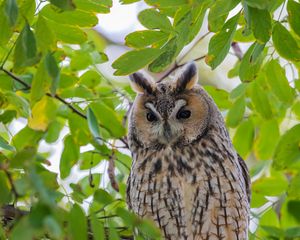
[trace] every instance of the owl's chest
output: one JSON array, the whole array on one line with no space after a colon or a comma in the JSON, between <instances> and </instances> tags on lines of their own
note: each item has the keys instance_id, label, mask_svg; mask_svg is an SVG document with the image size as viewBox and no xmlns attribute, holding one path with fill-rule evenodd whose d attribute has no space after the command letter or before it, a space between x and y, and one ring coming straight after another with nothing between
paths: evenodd
<instances>
[{"instance_id":1,"label":"owl's chest","mask_svg":"<svg viewBox=\"0 0 300 240\"><path fill-rule=\"evenodd\" d=\"M186 151L170 149L164 152L156 152L142 157L138 155L134 160L131 171L128 190L128 201L133 211L141 217L145 217L152 218L162 230L167 239L177 239L178 235L182 239L197 239L195 236L201 232L214 231L213 222L217 219L222 224L228 224L233 221L233 217L230 218L226 215L232 212L231 216L238 215L243 215L247 216L247 202L242 183L239 181L242 177L234 161L221 159L220 155L203 153L192 148ZM193 238L186 238L191 231L195 234ZM236 212L237 207L242 212Z\"/></svg>"}]
</instances>

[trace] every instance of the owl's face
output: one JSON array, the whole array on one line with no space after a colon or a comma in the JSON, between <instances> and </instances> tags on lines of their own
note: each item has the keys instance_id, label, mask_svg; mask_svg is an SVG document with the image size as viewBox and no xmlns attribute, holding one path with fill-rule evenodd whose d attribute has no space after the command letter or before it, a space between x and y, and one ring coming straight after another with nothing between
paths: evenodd
<instances>
[{"instance_id":1,"label":"owl's face","mask_svg":"<svg viewBox=\"0 0 300 240\"><path fill-rule=\"evenodd\" d=\"M145 147L157 146L157 144L164 145L173 145L178 143L182 145L188 144L200 137L206 130L210 116L210 112L209 103L206 99L207 95L201 87L195 85L197 81L197 67L193 64L189 64L183 70L180 75L171 80L167 79L157 84L139 73L132 74L131 78L133 89L139 93L135 100L129 121L129 132Z\"/></svg>"}]
</instances>

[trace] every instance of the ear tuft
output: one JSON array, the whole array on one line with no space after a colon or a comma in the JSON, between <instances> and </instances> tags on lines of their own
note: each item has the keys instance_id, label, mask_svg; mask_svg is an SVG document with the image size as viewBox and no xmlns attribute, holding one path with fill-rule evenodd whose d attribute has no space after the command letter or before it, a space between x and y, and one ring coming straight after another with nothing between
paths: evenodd
<instances>
[{"instance_id":1,"label":"ear tuft","mask_svg":"<svg viewBox=\"0 0 300 240\"><path fill-rule=\"evenodd\" d=\"M142 73L138 72L136 72L129 76L131 84L132 89L136 92L139 93L144 93L153 94L155 88L155 84L151 79L147 79Z\"/></svg>"},{"instance_id":2,"label":"ear tuft","mask_svg":"<svg viewBox=\"0 0 300 240\"><path fill-rule=\"evenodd\" d=\"M178 92L185 91L183 90L188 90L192 89L197 82L198 80L198 72L196 64L194 62L190 62L185 65L177 81L176 88Z\"/></svg>"}]
</instances>

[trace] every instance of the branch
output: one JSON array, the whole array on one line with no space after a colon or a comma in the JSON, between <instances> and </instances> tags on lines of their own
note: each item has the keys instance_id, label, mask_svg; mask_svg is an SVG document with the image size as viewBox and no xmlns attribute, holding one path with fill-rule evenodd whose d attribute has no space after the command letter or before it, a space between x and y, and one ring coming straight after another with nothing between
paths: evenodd
<instances>
[{"instance_id":1,"label":"branch","mask_svg":"<svg viewBox=\"0 0 300 240\"><path fill-rule=\"evenodd\" d=\"M119 186L117 180L116 182L115 171L115 164L114 162L116 158L115 153L115 146L114 148L115 143L113 141L112 153L110 157L109 158L108 173L109 178L111 183L111 185L115 191L119 192Z\"/></svg>"},{"instance_id":2,"label":"branch","mask_svg":"<svg viewBox=\"0 0 300 240\"><path fill-rule=\"evenodd\" d=\"M242 50L241 49L238 43L236 42L232 42L231 45L232 48L236 57L240 60L242 60L243 56Z\"/></svg>"}]
</instances>

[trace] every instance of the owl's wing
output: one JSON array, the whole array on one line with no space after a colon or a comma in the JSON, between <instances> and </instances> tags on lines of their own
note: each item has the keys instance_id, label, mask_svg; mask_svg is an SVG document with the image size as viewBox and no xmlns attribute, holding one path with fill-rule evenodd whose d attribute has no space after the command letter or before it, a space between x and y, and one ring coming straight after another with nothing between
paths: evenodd
<instances>
[{"instance_id":1,"label":"owl's wing","mask_svg":"<svg viewBox=\"0 0 300 240\"><path fill-rule=\"evenodd\" d=\"M250 203L251 197L251 181L249 173L247 166L245 162L239 154L238 155L238 160L241 167L244 180L249 203Z\"/></svg>"}]
</instances>

